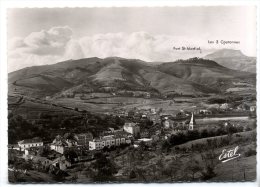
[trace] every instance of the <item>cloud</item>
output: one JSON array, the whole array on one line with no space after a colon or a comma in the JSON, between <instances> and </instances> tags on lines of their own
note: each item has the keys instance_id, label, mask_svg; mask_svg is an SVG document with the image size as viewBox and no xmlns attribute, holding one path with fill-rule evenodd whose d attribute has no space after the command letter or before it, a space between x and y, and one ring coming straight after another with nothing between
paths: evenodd
<instances>
[{"instance_id":1,"label":"cloud","mask_svg":"<svg viewBox=\"0 0 260 187\"><path fill-rule=\"evenodd\" d=\"M27 46L28 46L29 50L28 52L29 52L40 55L58 54L62 54L64 51L66 45L70 40L72 35L72 31L69 27L65 26L66 27L56 27L49 29L51 30L45 31L43 30L39 32L35 32L31 33L28 37L26 37L24 41Z\"/></svg>"},{"instance_id":2,"label":"cloud","mask_svg":"<svg viewBox=\"0 0 260 187\"><path fill-rule=\"evenodd\" d=\"M200 47L198 40L191 38L176 37L167 35L152 35L146 32L135 32L130 34L122 33L117 33L101 34L80 38L78 42L84 54L84 57L88 57L95 56L103 58L111 56L117 56L127 58L137 58L143 60L152 62L155 61L171 61L175 60L179 58L187 58L196 56L201 55L200 51L174 51L172 46L180 47L185 46L196 47Z\"/></svg>"},{"instance_id":3,"label":"cloud","mask_svg":"<svg viewBox=\"0 0 260 187\"><path fill-rule=\"evenodd\" d=\"M196 56L200 57L206 55L214 49L209 48L207 38L195 38L179 36L163 35L155 35L145 32L121 33L116 33L98 34L90 36L85 36L77 39L73 38L73 30L67 26L62 27L54 27L48 30L44 30L37 32L33 32L23 39L24 38L14 38L9 41L8 60L8 68L9 72L30 66L56 63L60 61L71 59L76 59L92 57L106 58L107 57L116 56L126 58L130 58L139 59L151 62L156 61L167 62L182 58L182 59L189 58ZM183 47L181 46L190 47L201 47L201 51L191 51L173 50L173 47Z\"/></svg>"},{"instance_id":4,"label":"cloud","mask_svg":"<svg viewBox=\"0 0 260 187\"><path fill-rule=\"evenodd\" d=\"M9 48L10 50L14 49L26 53L38 55L48 55L52 54L56 55L59 54L63 54L64 51L67 44L70 40L72 35L72 30L67 26L63 27L54 27L47 31L43 30L39 32L34 32L29 35L23 39L21 38L15 38L10 41Z\"/></svg>"},{"instance_id":5,"label":"cloud","mask_svg":"<svg viewBox=\"0 0 260 187\"><path fill-rule=\"evenodd\" d=\"M70 40L67 44L64 54L64 58L65 60L72 59L80 59L85 57L84 52L83 54L83 49L80 44L79 44L77 40Z\"/></svg>"},{"instance_id":6,"label":"cloud","mask_svg":"<svg viewBox=\"0 0 260 187\"><path fill-rule=\"evenodd\" d=\"M18 37L11 39L8 43L8 71L15 71L15 70L30 66L56 63L58 59L59 60L63 59L63 57L67 47L67 44L70 43L72 36L72 30L67 25L62 27L54 27L48 30L44 30L37 32L33 32L23 39L23 38Z\"/></svg>"}]
</instances>

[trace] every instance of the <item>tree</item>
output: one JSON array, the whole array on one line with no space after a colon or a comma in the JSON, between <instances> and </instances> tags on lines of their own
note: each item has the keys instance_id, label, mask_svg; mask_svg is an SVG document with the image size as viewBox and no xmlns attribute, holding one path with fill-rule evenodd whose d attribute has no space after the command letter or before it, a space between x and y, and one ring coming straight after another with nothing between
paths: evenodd
<instances>
[{"instance_id":1,"label":"tree","mask_svg":"<svg viewBox=\"0 0 260 187\"><path fill-rule=\"evenodd\" d=\"M75 158L79 158L78 157L77 153L73 150L67 150L64 152L64 156L68 159L69 159L71 163L74 163L75 162Z\"/></svg>"},{"instance_id":2,"label":"tree","mask_svg":"<svg viewBox=\"0 0 260 187\"><path fill-rule=\"evenodd\" d=\"M41 148L40 147L38 154L40 155L38 156L47 157L50 153L51 152L50 147L46 146L45 146Z\"/></svg>"},{"instance_id":3,"label":"tree","mask_svg":"<svg viewBox=\"0 0 260 187\"><path fill-rule=\"evenodd\" d=\"M166 140L167 141L163 141L161 144L161 151L164 151L162 152L166 151L168 153L170 150L171 144Z\"/></svg>"},{"instance_id":4,"label":"tree","mask_svg":"<svg viewBox=\"0 0 260 187\"><path fill-rule=\"evenodd\" d=\"M187 135L187 139L190 140L195 140L200 138L200 134L199 134L198 130L194 130L192 131L188 131Z\"/></svg>"},{"instance_id":5,"label":"tree","mask_svg":"<svg viewBox=\"0 0 260 187\"><path fill-rule=\"evenodd\" d=\"M129 177L131 179L136 178L137 177L135 171L133 170L131 170Z\"/></svg>"},{"instance_id":6,"label":"tree","mask_svg":"<svg viewBox=\"0 0 260 187\"><path fill-rule=\"evenodd\" d=\"M187 174L192 180L193 182L195 179L195 175L200 173L201 175L202 169L198 161L195 159L193 154L190 155L190 160L188 161L186 165L188 166L185 169L185 170Z\"/></svg>"},{"instance_id":7,"label":"tree","mask_svg":"<svg viewBox=\"0 0 260 187\"><path fill-rule=\"evenodd\" d=\"M204 180L208 180L216 176L216 174L213 167L209 166L207 166L206 169L206 171L202 172L202 179Z\"/></svg>"},{"instance_id":8,"label":"tree","mask_svg":"<svg viewBox=\"0 0 260 187\"><path fill-rule=\"evenodd\" d=\"M64 182L65 180L65 176L68 175L64 172L60 170L58 173L53 174L53 180L54 180L58 182Z\"/></svg>"},{"instance_id":9,"label":"tree","mask_svg":"<svg viewBox=\"0 0 260 187\"><path fill-rule=\"evenodd\" d=\"M19 182L21 182L21 173L19 171L15 170L13 172L13 181L11 181L9 178L9 182L14 182L14 183Z\"/></svg>"},{"instance_id":10,"label":"tree","mask_svg":"<svg viewBox=\"0 0 260 187\"><path fill-rule=\"evenodd\" d=\"M201 133L201 138L205 138L208 137L208 130L207 129L203 129Z\"/></svg>"},{"instance_id":11,"label":"tree","mask_svg":"<svg viewBox=\"0 0 260 187\"><path fill-rule=\"evenodd\" d=\"M163 170L163 174L171 178L169 179L172 181L176 180L175 181L177 180L177 176L179 172L182 165L182 163L179 159L175 159L173 160L167 164L165 168Z\"/></svg>"},{"instance_id":12,"label":"tree","mask_svg":"<svg viewBox=\"0 0 260 187\"><path fill-rule=\"evenodd\" d=\"M146 173L146 170L142 168L136 168L136 171L140 179L144 181L145 182L147 182L146 175L145 177Z\"/></svg>"},{"instance_id":13,"label":"tree","mask_svg":"<svg viewBox=\"0 0 260 187\"><path fill-rule=\"evenodd\" d=\"M138 148L141 152L145 151L147 148L147 146L144 141L141 141Z\"/></svg>"},{"instance_id":14,"label":"tree","mask_svg":"<svg viewBox=\"0 0 260 187\"><path fill-rule=\"evenodd\" d=\"M77 138L75 134L73 133L65 133L64 136L65 139L69 139L72 140L77 141Z\"/></svg>"},{"instance_id":15,"label":"tree","mask_svg":"<svg viewBox=\"0 0 260 187\"><path fill-rule=\"evenodd\" d=\"M231 135L237 132L236 126L235 128L232 124L228 124L226 128L229 135L230 134Z\"/></svg>"},{"instance_id":16,"label":"tree","mask_svg":"<svg viewBox=\"0 0 260 187\"><path fill-rule=\"evenodd\" d=\"M151 165L150 167L152 175L154 180L157 180L157 176L158 178L157 173L158 171L156 165L154 164L155 165Z\"/></svg>"},{"instance_id":17,"label":"tree","mask_svg":"<svg viewBox=\"0 0 260 187\"><path fill-rule=\"evenodd\" d=\"M216 177L216 174L214 170L217 163L216 156L217 158L217 154L215 152L215 148L213 147L211 147L209 151L203 154L201 154L201 157L206 169L202 173L202 179L204 180L208 180L214 177L215 175Z\"/></svg>"},{"instance_id":18,"label":"tree","mask_svg":"<svg viewBox=\"0 0 260 187\"><path fill-rule=\"evenodd\" d=\"M98 159L92 164L93 169L97 172L96 173L93 177L93 178L94 179L92 180L102 182L115 180L114 179L113 175L117 172L115 164L110 160L103 154L102 153Z\"/></svg>"},{"instance_id":19,"label":"tree","mask_svg":"<svg viewBox=\"0 0 260 187\"><path fill-rule=\"evenodd\" d=\"M72 184L73 183L77 182L78 176L78 174L74 174L71 179Z\"/></svg>"},{"instance_id":20,"label":"tree","mask_svg":"<svg viewBox=\"0 0 260 187\"><path fill-rule=\"evenodd\" d=\"M84 171L86 173L86 177L89 178L93 179L95 175L93 168L92 169L90 164L90 166L85 164L84 165L85 168Z\"/></svg>"},{"instance_id":21,"label":"tree","mask_svg":"<svg viewBox=\"0 0 260 187\"><path fill-rule=\"evenodd\" d=\"M103 149L103 152L109 152L109 150L110 150L108 146L104 146L106 147L103 147L102 151Z\"/></svg>"},{"instance_id":22,"label":"tree","mask_svg":"<svg viewBox=\"0 0 260 187\"><path fill-rule=\"evenodd\" d=\"M134 162L136 161L135 156L135 151L133 148L132 150L130 149L126 154L126 158L127 156L126 160L128 161L128 166L129 168L133 168L134 170Z\"/></svg>"}]
</instances>

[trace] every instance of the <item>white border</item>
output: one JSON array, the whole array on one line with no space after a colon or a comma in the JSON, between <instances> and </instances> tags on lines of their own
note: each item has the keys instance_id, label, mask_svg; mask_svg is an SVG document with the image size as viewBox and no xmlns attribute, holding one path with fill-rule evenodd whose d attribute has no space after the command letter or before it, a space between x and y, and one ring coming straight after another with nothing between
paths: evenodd
<instances>
[{"instance_id":1,"label":"white border","mask_svg":"<svg viewBox=\"0 0 260 187\"><path fill-rule=\"evenodd\" d=\"M46 1L40 0L35 1L17 0L0 0L1 14L0 26L1 30L0 40L1 44L1 48L0 55L1 59L0 64L0 151L1 149L0 158L0 186L12 186L8 183L7 170L7 108L7 55L6 57L7 49L7 34L6 26L7 22L6 12L8 8L24 8L26 7L31 8L58 7L56 8L73 7L140 7L144 6L148 7L179 6L226 6L253 5L257 6L257 21L260 17L259 9L260 1L208 1L193 1L189 0L183 1L169 1L161 0L163 1L147 0L124 0L120 1L110 0L84 0L76 0L72 1L66 0L61 1L61 0ZM174 186L201 186L199 187L208 186L212 186L216 187L223 186L230 186L243 187L260 186L259 180L260 176L259 172L257 172L257 182L235 183L174 183ZM112 184L115 186L123 185L124 187L150 185L148 186L154 187L159 184ZM259 22L257 25L257 46L259 46ZM260 64L257 63L257 79L258 81L260 77L259 76ZM259 53L259 47L257 50L257 62L260 56ZM259 146L259 133L257 133L257 143ZM259 106L259 97L257 93L257 106ZM173 184L160 184L158 185L169 186ZM257 81L257 92L259 89L259 82ZM257 124L257 132L260 132L260 128ZM260 157L260 151L257 155L257 161ZM25 186L33 186L38 184L28 184ZM260 112L257 107L257 116L259 116ZM257 171L260 171L259 164L257 164ZM63 184L69 186L73 186L76 184ZM60 186L60 184L52 184L52 186ZM77 186L82 186L87 184L77 184ZM14 186L24 186L18 184ZM104 186L112 185L108 184Z\"/></svg>"}]
</instances>

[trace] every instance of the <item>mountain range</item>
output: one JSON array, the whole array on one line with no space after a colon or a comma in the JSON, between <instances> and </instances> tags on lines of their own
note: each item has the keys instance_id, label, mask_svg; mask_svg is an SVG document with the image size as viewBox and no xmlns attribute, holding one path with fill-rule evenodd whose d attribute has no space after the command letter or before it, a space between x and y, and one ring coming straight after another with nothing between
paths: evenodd
<instances>
[{"instance_id":1,"label":"mountain range","mask_svg":"<svg viewBox=\"0 0 260 187\"><path fill-rule=\"evenodd\" d=\"M171 94L184 95L193 95L195 96L212 93L222 93L231 88L237 83L242 82L246 82L254 87L257 76L253 73L243 71L233 70L223 66L213 60L198 58L193 58L186 60L179 60L172 62L154 64L136 59L127 59L116 57L111 57L103 59L94 57L76 60L70 60L57 63L52 65L36 66L25 68L8 74L8 81L9 93L15 93L35 97L58 96L67 93L73 94L80 93L105 92L110 92L143 91L155 94L162 94L167 95ZM219 52L206 57L217 58L219 53L224 58L225 52ZM231 58L228 54L226 57ZM241 53L236 56L241 56Z\"/></svg>"}]
</instances>

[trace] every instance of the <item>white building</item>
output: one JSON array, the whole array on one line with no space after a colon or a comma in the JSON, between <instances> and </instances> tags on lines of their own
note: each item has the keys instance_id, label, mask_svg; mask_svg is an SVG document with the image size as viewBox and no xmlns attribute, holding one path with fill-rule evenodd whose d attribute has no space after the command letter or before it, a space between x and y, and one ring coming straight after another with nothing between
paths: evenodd
<instances>
[{"instance_id":1,"label":"white building","mask_svg":"<svg viewBox=\"0 0 260 187\"><path fill-rule=\"evenodd\" d=\"M150 146L152 145L153 140L150 138L141 138L143 139L138 139L138 140L134 142L134 147L139 147L139 146L142 141L145 145Z\"/></svg>"},{"instance_id":2,"label":"white building","mask_svg":"<svg viewBox=\"0 0 260 187\"><path fill-rule=\"evenodd\" d=\"M46 96L45 99L46 100L50 100L52 98L50 96Z\"/></svg>"},{"instance_id":3,"label":"white building","mask_svg":"<svg viewBox=\"0 0 260 187\"><path fill-rule=\"evenodd\" d=\"M138 135L139 135L140 131L140 127L135 123L125 123L123 128L124 130L125 131L131 134L135 137Z\"/></svg>"},{"instance_id":4,"label":"white building","mask_svg":"<svg viewBox=\"0 0 260 187\"><path fill-rule=\"evenodd\" d=\"M220 105L219 108L223 110L227 110L229 108L229 104L228 103L224 103Z\"/></svg>"},{"instance_id":5,"label":"white building","mask_svg":"<svg viewBox=\"0 0 260 187\"><path fill-rule=\"evenodd\" d=\"M72 164L71 163L68 159L65 158L65 156L60 156L62 157L59 157L52 161L52 165L58 168L59 168L59 169L64 171L65 170L69 167L71 167Z\"/></svg>"},{"instance_id":6,"label":"white building","mask_svg":"<svg viewBox=\"0 0 260 187\"><path fill-rule=\"evenodd\" d=\"M170 128L170 124L168 120L165 120L163 123L164 128L168 128L166 129Z\"/></svg>"},{"instance_id":7,"label":"white building","mask_svg":"<svg viewBox=\"0 0 260 187\"><path fill-rule=\"evenodd\" d=\"M78 145L87 145L87 146L89 145L89 141L93 140L93 137L92 133L88 132L89 133L84 133L76 134L77 142Z\"/></svg>"},{"instance_id":8,"label":"white building","mask_svg":"<svg viewBox=\"0 0 260 187\"><path fill-rule=\"evenodd\" d=\"M118 146L122 144L130 144L131 142L132 141L124 137L114 136L115 135L111 135L109 136L105 136L99 139L94 139L94 140L89 142L89 150L100 150L104 148L105 147Z\"/></svg>"},{"instance_id":9,"label":"white building","mask_svg":"<svg viewBox=\"0 0 260 187\"><path fill-rule=\"evenodd\" d=\"M75 140L70 139L66 139L63 137L59 135L58 134L50 145L50 149L62 154L64 154L64 152L70 148L77 146L77 141Z\"/></svg>"},{"instance_id":10,"label":"white building","mask_svg":"<svg viewBox=\"0 0 260 187\"><path fill-rule=\"evenodd\" d=\"M30 139L26 139L18 142L18 145L22 151L23 151L28 148L33 147L38 147L43 146L43 142L42 139L41 139L37 137L36 138Z\"/></svg>"},{"instance_id":11,"label":"white building","mask_svg":"<svg viewBox=\"0 0 260 187\"><path fill-rule=\"evenodd\" d=\"M193 130L194 128L195 123L196 125L195 119L193 113L192 114L190 122L188 126L188 130Z\"/></svg>"},{"instance_id":12,"label":"white building","mask_svg":"<svg viewBox=\"0 0 260 187\"><path fill-rule=\"evenodd\" d=\"M250 106L250 110L251 112L255 112L256 110L256 106Z\"/></svg>"},{"instance_id":13,"label":"white building","mask_svg":"<svg viewBox=\"0 0 260 187\"><path fill-rule=\"evenodd\" d=\"M199 113L202 114L211 114L213 113L209 110L205 109L203 109L199 110Z\"/></svg>"},{"instance_id":14,"label":"white building","mask_svg":"<svg viewBox=\"0 0 260 187\"><path fill-rule=\"evenodd\" d=\"M156 114L156 109L154 108L152 108L151 111L152 114Z\"/></svg>"},{"instance_id":15,"label":"white building","mask_svg":"<svg viewBox=\"0 0 260 187\"><path fill-rule=\"evenodd\" d=\"M167 118L169 117L165 117L163 122L162 123L164 128L167 129L175 127L174 126L174 122L170 119Z\"/></svg>"}]
</instances>

